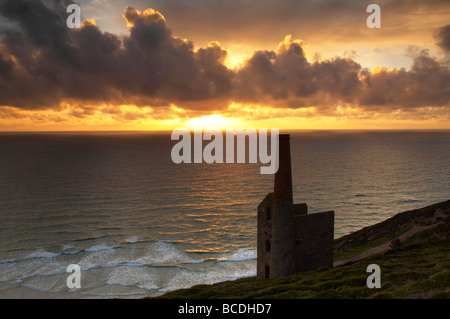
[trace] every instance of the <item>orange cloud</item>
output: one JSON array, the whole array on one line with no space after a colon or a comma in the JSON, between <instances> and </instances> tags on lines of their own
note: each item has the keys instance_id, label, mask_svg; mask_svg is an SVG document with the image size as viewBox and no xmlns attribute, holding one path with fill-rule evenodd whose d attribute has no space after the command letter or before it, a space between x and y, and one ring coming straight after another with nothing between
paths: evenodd
<instances>
[{"instance_id":1,"label":"orange cloud","mask_svg":"<svg viewBox=\"0 0 450 319\"><path fill-rule=\"evenodd\" d=\"M448 87L450 73L447 61L434 58L426 50L415 53L412 67L391 69L381 67L371 71L364 68L352 58L335 56L329 59L310 58L305 51L306 43L287 35L275 50L258 50L232 68L229 63L230 53L218 41L210 41L206 47L196 49L192 41L175 36L163 15L154 9L142 11L126 6L123 16L129 28L127 36L103 32L94 20L86 20L80 29L70 29L66 27L61 3L56 0L54 8L39 0L24 0L20 1L4 0L0 5L0 14L12 22L13 27L2 29L0 39L0 106L4 106L1 113L3 123L29 123L34 126L73 122L75 126L108 125L156 125L155 121L171 121L169 125L182 124L193 118L221 115L225 118L249 121L264 121L273 118L282 119L287 123L295 124L290 118L304 119L337 118L356 119L358 114L365 117L380 118L381 114L390 114L391 119L408 118L412 120L425 115L424 109L441 121L448 121L450 94ZM445 26L437 34L438 44L445 49L449 34Z\"/></svg>"},{"instance_id":2,"label":"orange cloud","mask_svg":"<svg viewBox=\"0 0 450 319\"><path fill-rule=\"evenodd\" d=\"M137 20L142 20L142 23L152 23L156 22L161 21L166 24L166 21L163 15L159 12L151 8L149 8L141 12L133 7L127 6L123 15L123 16L127 22L127 27L132 28L130 27L134 27L136 19Z\"/></svg>"}]
</instances>

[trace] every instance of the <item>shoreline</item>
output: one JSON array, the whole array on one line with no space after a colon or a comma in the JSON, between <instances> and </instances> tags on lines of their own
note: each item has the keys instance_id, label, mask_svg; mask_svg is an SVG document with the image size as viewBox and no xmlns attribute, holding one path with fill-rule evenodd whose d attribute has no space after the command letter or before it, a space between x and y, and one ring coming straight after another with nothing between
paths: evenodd
<instances>
[{"instance_id":1,"label":"shoreline","mask_svg":"<svg viewBox=\"0 0 450 319\"><path fill-rule=\"evenodd\" d=\"M334 240L334 251L335 255L333 268L322 267L316 270L273 279L260 279L250 277L208 285L197 285L189 288L172 291L160 296L146 299L191 299L241 298L245 299L262 298L381 298L450 298L450 262L448 258L450 251L450 199L439 203L397 214L385 220ZM364 268L370 263L378 263L382 269L389 268L387 275L382 275L382 286L379 290L365 288L365 281L368 275ZM395 248L389 247L390 241L396 238L400 239L400 246Z\"/></svg>"}]
</instances>

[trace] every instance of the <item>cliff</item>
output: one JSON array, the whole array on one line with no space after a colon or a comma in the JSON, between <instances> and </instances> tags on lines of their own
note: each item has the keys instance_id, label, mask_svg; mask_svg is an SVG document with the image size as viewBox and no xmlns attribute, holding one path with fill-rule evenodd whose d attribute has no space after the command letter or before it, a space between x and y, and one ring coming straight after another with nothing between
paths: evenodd
<instances>
[{"instance_id":1,"label":"cliff","mask_svg":"<svg viewBox=\"0 0 450 319\"><path fill-rule=\"evenodd\" d=\"M433 205L398 214L380 223L362 229L353 233L334 240L334 268L323 267L313 271L298 273L291 276L271 279L259 279L252 277L209 285L200 285L171 292L157 298L336 298L450 298L450 200ZM367 277L371 274L366 272L368 264L378 264L381 270L381 288L369 289L366 284Z\"/></svg>"}]
</instances>

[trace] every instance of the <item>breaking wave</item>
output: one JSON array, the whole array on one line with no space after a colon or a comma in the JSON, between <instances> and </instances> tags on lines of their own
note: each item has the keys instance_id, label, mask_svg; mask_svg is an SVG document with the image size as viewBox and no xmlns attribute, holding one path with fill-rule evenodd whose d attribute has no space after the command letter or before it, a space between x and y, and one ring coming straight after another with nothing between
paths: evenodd
<instances>
[{"instance_id":1,"label":"breaking wave","mask_svg":"<svg viewBox=\"0 0 450 319\"><path fill-rule=\"evenodd\" d=\"M23 250L16 258L0 264L0 283L7 284L19 285L19 289L29 289L42 292L64 294L69 298L73 296L66 286L68 264L78 264L82 272L82 287L76 296L102 297L158 295L170 290L189 287L197 284L212 283L255 275L256 271L256 249L244 248L229 252L215 253L200 253L182 249L183 245L159 241L149 243L137 248L132 245L113 245L101 242L85 247L77 247L69 243L60 246L60 252L54 252L41 248L30 251ZM138 243L138 236L130 236L123 242Z\"/></svg>"}]
</instances>

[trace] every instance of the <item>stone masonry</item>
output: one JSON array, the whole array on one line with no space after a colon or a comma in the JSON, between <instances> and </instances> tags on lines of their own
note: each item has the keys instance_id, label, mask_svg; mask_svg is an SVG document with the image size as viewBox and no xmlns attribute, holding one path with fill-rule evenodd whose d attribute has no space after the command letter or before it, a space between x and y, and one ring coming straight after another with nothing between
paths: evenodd
<instances>
[{"instance_id":1,"label":"stone masonry","mask_svg":"<svg viewBox=\"0 0 450 319\"><path fill-rule=\"evenodd\" d=\"M322 266L333 267L334 214L334 210L319 213L307 214L308 209L306 203L293 204L290 146L290 136L286 134L279 134L279 169L275 175L274 192L268 194L258 206L257 229L257 278L272 278L290 275L299 272L314 270Z\"/></svg>"}]
</instances>

